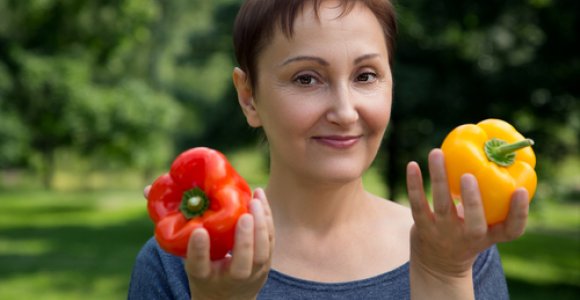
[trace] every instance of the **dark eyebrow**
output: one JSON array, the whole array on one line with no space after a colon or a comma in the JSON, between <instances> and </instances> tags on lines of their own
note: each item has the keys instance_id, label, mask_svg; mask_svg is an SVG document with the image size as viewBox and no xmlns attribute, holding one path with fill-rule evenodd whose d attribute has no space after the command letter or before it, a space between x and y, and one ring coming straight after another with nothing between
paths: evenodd
<instances>
[{"instance_id":1,"label":"dark eyebrow","mask_svg":"<svg viewBox=\"0 0 580 300\"><path fill-rule=\"evenodd\" d=\"M286 65L292 62L299 61L312 61L316 62L321 65L326 66L330 64L325 60L321 58L312 56L297 56L288 59L284 61L281 65L282 66Z\"/></svg>"},{"instance_id":2,"label":"dark eyebrow","mask_svg":"<svg viewBox=\"0 0 580 300\"><path fill-rule=\"evenodd\" d=\"M354 60L354 63L355 65L360 63L365 60L375 58L373 57L377 57L380 55L377 53L372 53L370 54L366 54L359 57Z\"/></svg>"},{"instance_id":3,"label":"dark eyebrow","mask_svg":"<svg viewBox=\"0 0 580 300\"><path fill-rule=\"evenodd\" d=\"M321 58L313 56L295 56L297 57L292 57L284 61L281 65L282 66L283 66L296 61L312 61L316 62L321 65L326 66L330 65L327 61ZM354 60L354 64L358 64L365 60L371 59L375 57L378 57L380 55L377 53L373 53L369 54L366 54L359 57Z\"/></svg>"}]
</instances>

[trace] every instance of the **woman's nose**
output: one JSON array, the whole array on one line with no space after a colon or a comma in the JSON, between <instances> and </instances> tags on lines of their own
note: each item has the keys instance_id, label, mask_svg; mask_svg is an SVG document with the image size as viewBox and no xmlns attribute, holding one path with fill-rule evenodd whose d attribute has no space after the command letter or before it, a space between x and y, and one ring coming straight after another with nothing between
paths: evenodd
<instances>
[{"instance_id":1,"label":"woman's nose","mask_svg":"<svg viewBox=\"0 0 580 300\"><path fill-rule=\"evenodd\" d=\"M352 124L356 122L359 118L359 114L357 108L355 99L352 94L348 87L341 87L334 90L336 91L332 93L330 101L330 106L328 111L327 116L328 121L334 124L341 126L347 126Z\"/></svg>"}]
</instances>

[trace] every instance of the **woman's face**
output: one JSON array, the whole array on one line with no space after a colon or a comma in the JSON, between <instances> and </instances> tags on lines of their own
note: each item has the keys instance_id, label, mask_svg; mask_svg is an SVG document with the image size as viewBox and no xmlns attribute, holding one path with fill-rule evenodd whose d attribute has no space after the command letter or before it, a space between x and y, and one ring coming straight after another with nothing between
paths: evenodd
<instances>
[{"instance_id":1,"label":"woman's face","mask_svg":"<svg viewBox=\"0 0 580 300\"><path fill-rule=\"evenodd\" d=\"M386 43L381 26L371 11L363 5L358 5L348 14L339 18L340 10L331 0L322 4L318 20L310 6L296 19L293 38L289 39L279 30L275 31L272 42L263 49L258 60L258 83L253 95L256 115L254 125L262 126L269 142L271 159L271 175L288 171L302 179L312 182L343 182L356 179L368 168L375 157L390 117L392 93L392 80Z\"/></svg>"}]
</instances>

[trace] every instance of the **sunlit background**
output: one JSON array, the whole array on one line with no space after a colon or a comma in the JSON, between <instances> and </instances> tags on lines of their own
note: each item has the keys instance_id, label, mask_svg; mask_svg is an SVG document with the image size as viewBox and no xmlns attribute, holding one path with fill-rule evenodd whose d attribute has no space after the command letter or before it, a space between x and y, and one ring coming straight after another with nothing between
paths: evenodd
<instances>
[{"instance_id":1,"label":"sunlit background","mask_svg":"<svg viewBox=\"0 0 580 300\"><path fill-rule=\"evenodd\" d=\"M263 186L267 181L267 151L258 132L247 127L237 104L230 77L235 64L230 33L240 0L105 0L97 1L37 0L0 0L0 299L125 299L134 256L153 231L142 194L142 188L166 170L177 153L195 146L208 146L223 151L252 186ZM471 1L397 1L399 31L394 69L395 87L392 120L376 162L365 177L366 188L382 196L405 203L404 165L412 159L424 164L429 150L440 145L446 133L456 126L493 117L509 121L526 136L535 140L539 184L526 234L517 241L499 245L512 299L576 299L580 291L580 92L580 0Z\"/></svg>"}]
</instances>

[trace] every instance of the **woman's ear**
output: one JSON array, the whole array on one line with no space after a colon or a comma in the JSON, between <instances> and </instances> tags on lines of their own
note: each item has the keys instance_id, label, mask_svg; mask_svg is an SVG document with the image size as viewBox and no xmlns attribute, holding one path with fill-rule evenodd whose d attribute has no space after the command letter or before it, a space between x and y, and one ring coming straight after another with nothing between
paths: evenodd
<instances>
[{"instance_id":1,"label":"woman's ear","mask_svg":"<svg viewBox=\"0 0 580 300\"><path fill-rule=\"evenodd\" d=\"M255 106L253 90L252 89L251 84L247 75L244 71L237 67L235 67L233 71L233 82L237 92L239 104L245 116L248 123L251 127L257 128L261 126L262 124Z\"/></svg>"}]
</instances>

